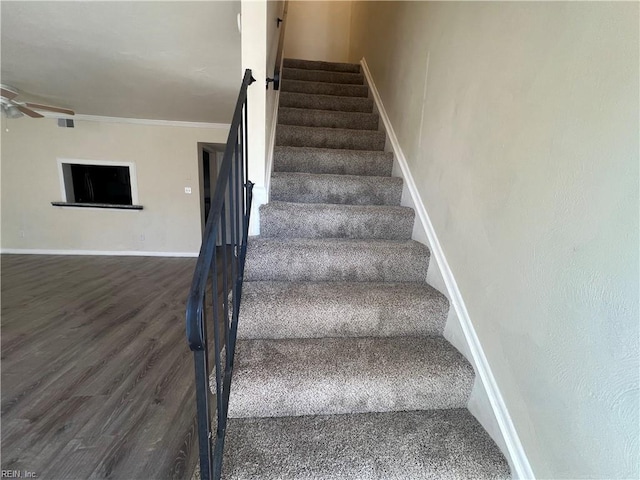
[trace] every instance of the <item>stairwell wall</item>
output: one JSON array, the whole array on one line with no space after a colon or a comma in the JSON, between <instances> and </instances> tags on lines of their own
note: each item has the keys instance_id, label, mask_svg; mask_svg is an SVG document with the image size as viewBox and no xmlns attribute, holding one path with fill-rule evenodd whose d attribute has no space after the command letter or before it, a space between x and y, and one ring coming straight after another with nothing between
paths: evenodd
<instances>
[{"instance_id":1,"label":"stairwell wall","mask_svg":"<svg viewBox=\"0 0 640 480\"><path fill-rule=\"evenodd\" d=\"M351 2L346 0L336 1L311 1L291 0L289 4L287 30L285 44L288 58L334 62L347 62L349 55L349 46Z\"/></svg>"},{"instance_id":2,"label":"stairwell wall","mask_svg":"<svg viewBox=\"0 0 640 480\"><path fill-rule=\"evenodd\" d=\"M421 201L429 216L481 346L534 473L538 478L638 478L639 293L639 192L638 3L354 2L351 14L350 62L365 58ZM476 414L489 408L479 396L469 407ZM451 320L447 330L454 344L461 335Z\"/></svg>"}]
</instances>

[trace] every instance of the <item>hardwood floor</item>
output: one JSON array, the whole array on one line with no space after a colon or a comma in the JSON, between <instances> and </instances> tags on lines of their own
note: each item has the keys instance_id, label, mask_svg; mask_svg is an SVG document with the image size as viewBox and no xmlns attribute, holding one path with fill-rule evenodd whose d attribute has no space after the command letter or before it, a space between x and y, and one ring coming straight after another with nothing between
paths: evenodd
<instances>
[{"instance_id":1,"label":"hardwood floor","mask_svg":"<svg viewBox=\"0 0 640 480\"><path fill-rule=\"evenodd\" d=\"M1 371L2 469L34 472L41 479L77 479L92 478L141 479L190 478L197 462L193 360L185 339L184 320L185 302L196 259L17 255L2 255L1 260Z\"/></svg>"}]
</instances>

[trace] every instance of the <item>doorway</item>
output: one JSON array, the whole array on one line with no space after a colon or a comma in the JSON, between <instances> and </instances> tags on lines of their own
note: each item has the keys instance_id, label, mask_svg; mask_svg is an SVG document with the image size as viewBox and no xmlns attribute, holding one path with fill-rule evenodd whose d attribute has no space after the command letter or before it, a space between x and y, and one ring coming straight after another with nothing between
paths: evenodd
<instances>
[{"instance_id":1,"label":"doorway","mask_svg":"<svg viewBox=\"0 0 640 480\"><path fill-rule=\"evenodd\" d=\"M201 233L204 235L204 231L210 210L218 177L218 173L220 169L226 145L224 144L198 142L198 163L200 190Z\"/></svg>"}]
</instances>

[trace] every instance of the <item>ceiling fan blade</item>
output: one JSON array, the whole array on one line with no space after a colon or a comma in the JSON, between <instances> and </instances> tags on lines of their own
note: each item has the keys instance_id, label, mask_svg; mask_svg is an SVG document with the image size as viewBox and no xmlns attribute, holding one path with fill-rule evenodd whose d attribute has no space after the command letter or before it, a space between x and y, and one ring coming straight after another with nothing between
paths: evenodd
<instances>
[{"instance_id":1,"label":"ceiling fan blade","mask_svg":"<svg viewBox=\"0 0 640 480\"><path fill-rule=\"evenodd\" d=\"M14 106L23 113L33 118L43 118L43 115L40 114L30 109L25 106L19 104L13 103Z\"/></svg>"},{"instance_id":2,"label":"ceiling fan blade","mask_svg":"<svg viewBox=\"0 0 640 480\"><path fill-rule=\"evenodd\" d=\"M17 92L12 91L4 88L0 88L0 96L4 97L9 100L11 100L15 98L18 95Z\"/></svg>"},{"instance_id":3,"label":"ceiling fan blade","mask_svg":"<svg viewBox=\"0 0 640 480\"><path fill-rule=\"evenodd\" d=\"M28 108L40 110L44 110L69 115L75 115L75 112L73 110L50 106L39 104L27 102L24 105Z\"/></svg>"}]
</instances>

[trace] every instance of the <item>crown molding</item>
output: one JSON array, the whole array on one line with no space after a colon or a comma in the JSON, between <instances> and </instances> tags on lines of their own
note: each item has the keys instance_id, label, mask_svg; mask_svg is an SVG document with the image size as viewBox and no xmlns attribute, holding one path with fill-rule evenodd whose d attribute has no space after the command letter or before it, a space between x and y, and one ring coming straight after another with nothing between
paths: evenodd
<instances>
[{"instance_id":1,"label":"crown molding","mask_svg":"<svg viewBox=\"0 0 640 480\"><path fill-rule=\"evenodd\" d=\"M77 114L72 116L51 112L39 111L45 118L70 119L80 121L87 121L103 123L134 124L141 125L174 127L191 128L220 129L228 130L231 124L221 123L193 122L168 120L146 119L119 117L99 116L95 115Z\"/></svg>"}]
</instances>

